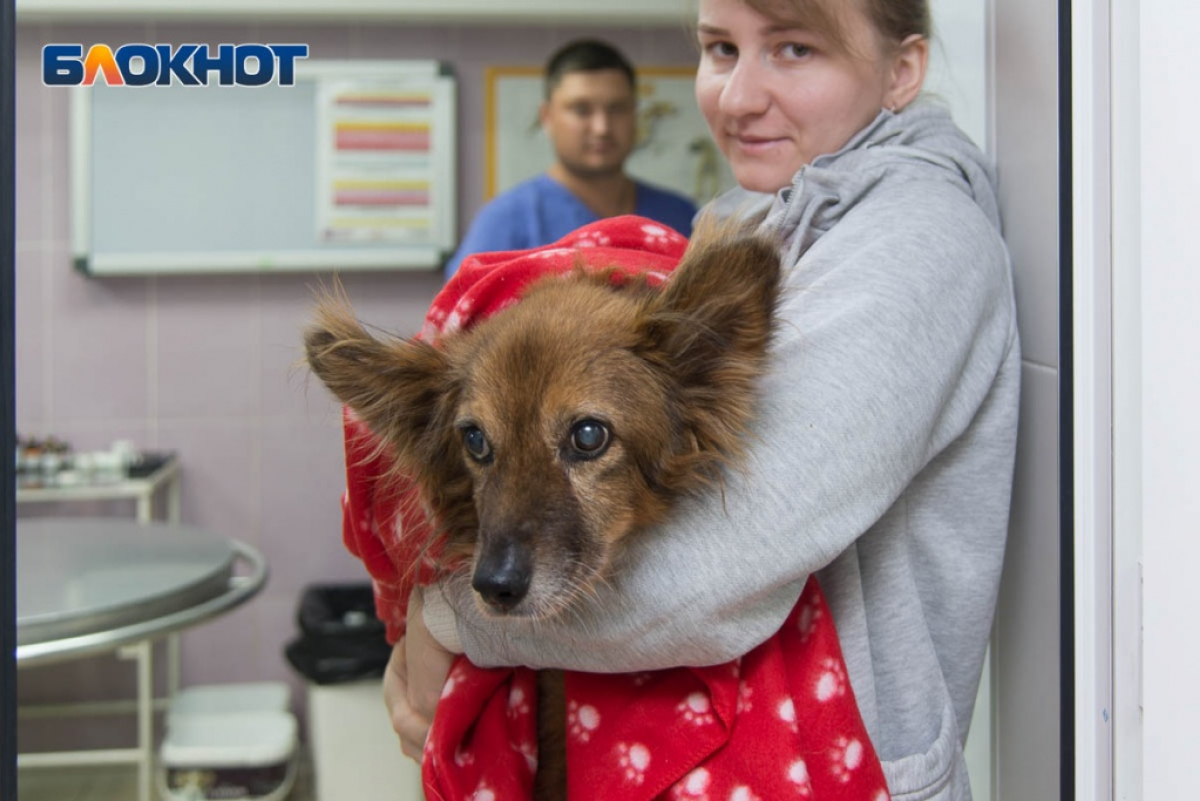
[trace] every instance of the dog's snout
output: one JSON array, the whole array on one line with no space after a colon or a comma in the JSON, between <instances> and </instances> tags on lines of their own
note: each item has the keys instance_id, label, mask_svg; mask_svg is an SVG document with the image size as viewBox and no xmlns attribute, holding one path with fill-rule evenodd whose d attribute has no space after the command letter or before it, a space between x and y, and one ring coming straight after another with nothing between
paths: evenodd
<instances>
[{"instance_id":1,"label":"dog's snout","mask_svg":"<svg viewBox=\"0 0 1200 801\"><path fill-rule=\"evenodd\" d=\"M528 549L510 540L486 549L477 564L471 585L488 605L501 612L509 611L525 597L530 587L532 568Z\"/></svg>"}]
</instances>

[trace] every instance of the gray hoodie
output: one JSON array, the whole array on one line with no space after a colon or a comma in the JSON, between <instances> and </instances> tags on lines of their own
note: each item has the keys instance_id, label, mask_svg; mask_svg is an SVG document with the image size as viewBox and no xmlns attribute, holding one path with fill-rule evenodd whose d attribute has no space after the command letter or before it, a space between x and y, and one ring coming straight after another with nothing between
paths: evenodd
<instances>
[{"instance_id":1,"label":"gray hoodie","mask_svg":"<svg viewBox=\"0 0 1200 801\"><path fill-rule=\"evenodd\" d=\"M519 664L601 672L620 672L728 662L773 635L794 605L809 573L816 573L831 607L858 703L896 799L970 799L963 751L993 617L1006 537L1018 416L1020 361L1011 272L1000 229L993 174L984 157L941 108L924 100L895 115L885 111L840 152L818 158L774 197L736 191L715 201L717 210L732 214L770 206L764 223L782 239L791 269L749 463L728 477L724 494L686 501L668 523L635 540L624 571L568 621L542 623L482 621L465 580L426 594L426 620L437 637L483 666Z\"/></svg>"}]
</instances>

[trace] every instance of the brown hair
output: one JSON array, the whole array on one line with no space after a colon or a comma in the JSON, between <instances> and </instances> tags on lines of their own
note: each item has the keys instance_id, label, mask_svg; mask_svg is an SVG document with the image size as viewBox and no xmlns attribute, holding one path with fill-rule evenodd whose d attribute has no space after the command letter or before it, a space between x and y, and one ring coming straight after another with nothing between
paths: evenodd
<instances>
[{"instance_id":1,"label":"brown hair","mask_svg":"<svg viewBox=\"0 0 1200 801\"><path fill-rule=\"evenodd\" d=\"M637 80L634 67L619 50L605 42L593 39L585 39L571 42L563 46L548 59L544 73L544 99L548 101L565 76L572 73L591 72L613 69L618 70L626 76L632 89L636 95Z\"/></svg>"},{"instance_id":2,"label":"brown hair","mask_svg":"<svg viewBox=\"0 0 1200 801\"><path fill-rule=\"evenodd\" d=\"M779 24L796 25L818 32L828 37L835 47L849 49L843 15L849 2L858 2L865 15L885 44L895 47L914 33L928 39L931 35L931 23L927 0L822 0L743 0L747 6L763 16Z\"/></svg>"}]
</instances>

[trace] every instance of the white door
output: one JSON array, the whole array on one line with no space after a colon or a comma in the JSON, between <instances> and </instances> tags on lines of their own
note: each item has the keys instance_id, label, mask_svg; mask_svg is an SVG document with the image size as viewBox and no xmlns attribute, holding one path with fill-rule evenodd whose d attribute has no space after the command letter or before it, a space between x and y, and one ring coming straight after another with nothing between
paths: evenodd
<instances>
[{"instance_id":1,"label":"white door","mask_svg":"<svg viewBox=\"0 0 1200 801\"><path fill-rule=\"evenodd\" d=\"M1059 348L1059 41L1058 4L1047 0L991 0L993 154L997 160L1005 234L1014 265L1024 364L1020 432L1010 536L992 649L993 772L990 787L976 787L976 798L1017 801L1063 798L1061 744L1062 675L1060 593L1063 558L1060 542L1059 431L1060 371Z\"/></svg>"}]
</instances>

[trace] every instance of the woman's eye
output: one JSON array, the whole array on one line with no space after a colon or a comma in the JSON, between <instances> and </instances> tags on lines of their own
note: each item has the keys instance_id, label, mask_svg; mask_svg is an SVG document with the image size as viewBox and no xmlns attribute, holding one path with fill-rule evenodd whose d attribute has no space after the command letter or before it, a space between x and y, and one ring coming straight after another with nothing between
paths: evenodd
<instances>
[{"instance_id":1,"label":"woman's eye","mask_svg":"<svg viewBox=\"0 0 1200 801\"><path fill-rule=\"evenodd\" d=\"M790 59L796 59L803 58L809 55L812 51L810 47L806 45L797 43L789 43L782 46L780 50L783 57Z\"/></svg>"},{"instance_id":2,"label":"woman's eye","mask_svg":"<svg viewBox=\"0 0 1200 801\"><path fill-rule=\"evenodd\" d=\"M482 430L475 426L467 426L462 431L464 445L469 455L474 459L481 462L486 461L492 454L491 447Z\"/></svg>"},{"instance_id":3,"label":"woman's eye","mask_svg":"<svg viewBox=\"0 0 1200 801\"><path fill-rule=\"evenodd\" d=\"M571 430L570 441L571 446L579 455L589 458L594 458L602 454L609 445L611 438L611 432L604 424L594 420L584 420L575 424Z\"/></svg>"},{"instance_id":4,"label":"woman's eye","mask_svg":"<svg viewBox=\"0 0 1200 801\"><path fill-rule=\"evenodd\" d=\"M704 49L710 56L721 59L727 59L736 57L737 53L736 47L729 42L715 41L704 45Z\"/></svg>"}]
</instances>

